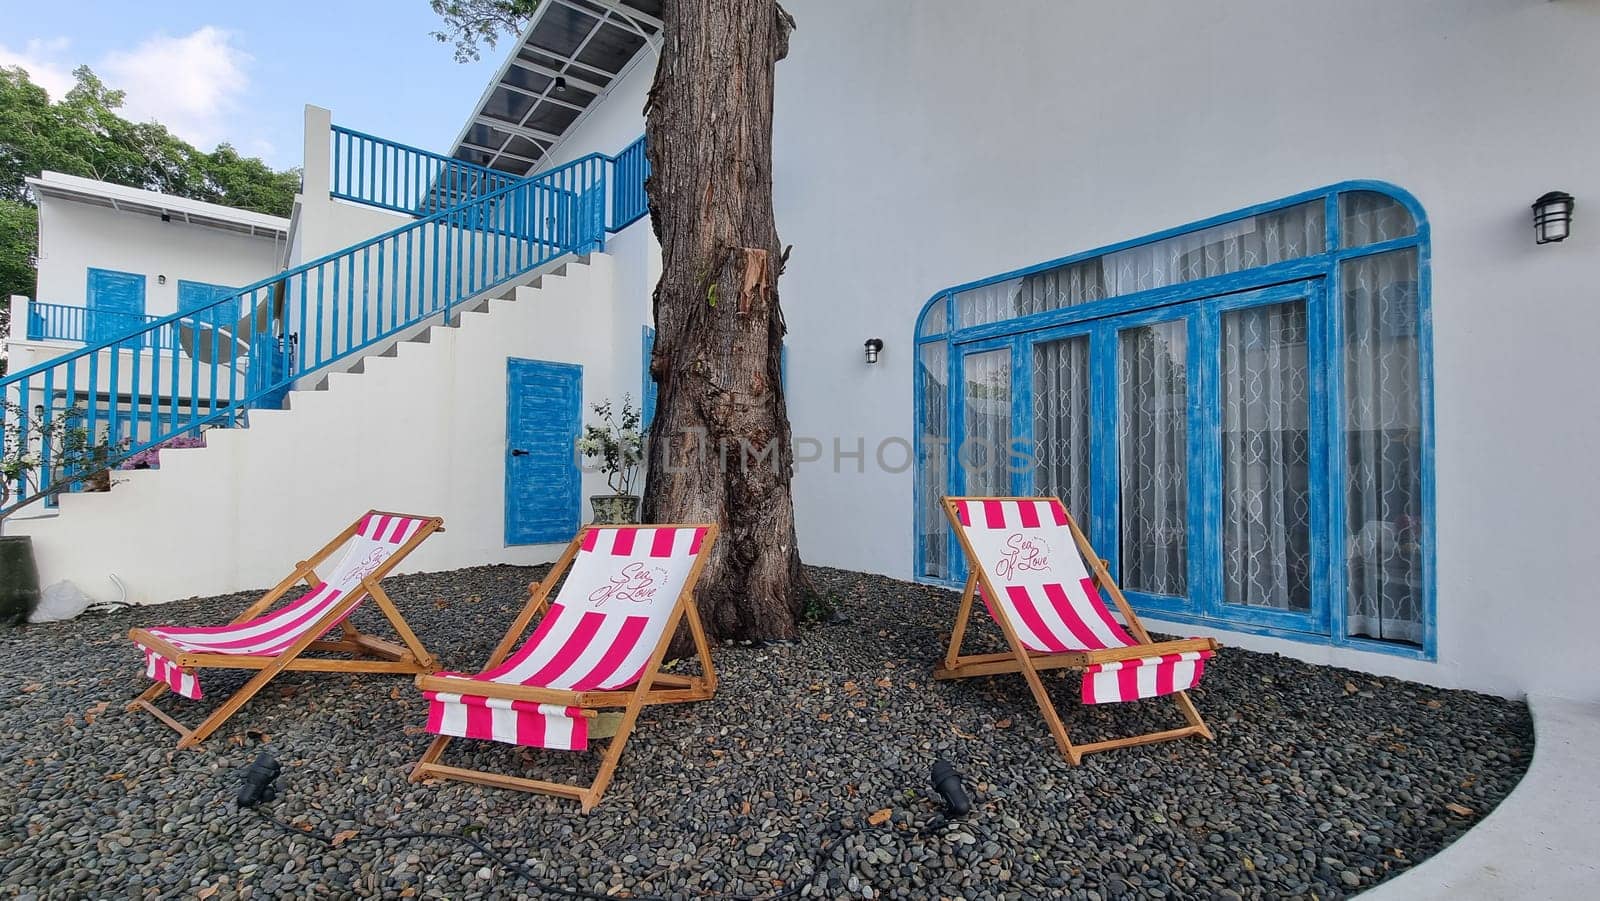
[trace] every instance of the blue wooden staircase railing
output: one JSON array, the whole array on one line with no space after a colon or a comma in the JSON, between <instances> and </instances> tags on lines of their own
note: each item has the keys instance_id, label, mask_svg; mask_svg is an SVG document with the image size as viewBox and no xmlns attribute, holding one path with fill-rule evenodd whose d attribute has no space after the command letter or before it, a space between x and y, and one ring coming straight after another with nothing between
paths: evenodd
<instances>
[{"instance_id":1,"label":"blue wooden staircase railing","mask_svg":"<svg viewBox=\"0 0 1600 901\"><path fill-rule=\"evenodd\" d=\"M25 454L37 462L29 471L0 474L0 513L78 486L94 472L178 435L196 435L205 426L243 424L249 409L278 407L294 382L438 317L448 324L461 304L567 254L603 250L606 236L645 215L643 138L616 156L592 154L554 169L521 179L337 128L335 140L348 140L346 152L336 154L334 196L424 215L414 221L272 276L200 307L150 320L116 339L82 348L0 379L4 440L11 459ZM232 329L214 325L241 317Z\"/></svg>"}]
</instances>

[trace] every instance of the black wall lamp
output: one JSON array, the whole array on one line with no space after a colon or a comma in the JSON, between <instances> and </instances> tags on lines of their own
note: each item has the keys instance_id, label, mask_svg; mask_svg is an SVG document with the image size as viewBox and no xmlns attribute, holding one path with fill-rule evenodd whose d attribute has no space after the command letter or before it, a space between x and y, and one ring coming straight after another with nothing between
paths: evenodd
<instances>
[{"instance_id":1,"label":"black wall lamp","mask_svg":"<svg viewBox=\"0 0 1600 901\"><path fill-rule=\"evenodd\" d=\"M1537 244L1555 243L1565 240L1569 234L1576 199L1570 194L1559 191L1552 191L1541 196L1532 205Z\"/></svg>"},{"instance_id":2,"label":"black wall lamp","mask_svg":"<svg viewBox=\"0 0 1600 901\"><path fill-rule=\"evenodd\" d=\"M878 338L870 338L864 343L865 353L865 359L867 364L875 364L878 360L879 355L883 348L884 342Z\"/></svg>"}]
</instances>

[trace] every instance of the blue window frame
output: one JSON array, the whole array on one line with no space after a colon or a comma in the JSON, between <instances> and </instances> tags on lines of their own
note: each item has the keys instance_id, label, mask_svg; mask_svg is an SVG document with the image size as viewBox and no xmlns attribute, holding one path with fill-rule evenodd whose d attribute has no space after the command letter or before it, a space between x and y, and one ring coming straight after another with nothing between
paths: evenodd
<instances>
[{"instance_id":1,"label":"blue window frame","mask_svg":"<svg viewBox=\"0 0 1600 901\"><path fill-rule=\"evenodd\" d=\"M642 326L642 376L640 397L641 401L641 430L647 434L654 417L657 395L657 386L650 372L650 368L656 331L652 326Z\"/></svg>"},{"instance_id":2,"label":"blue window frame","mask_svg":"<svg viewBox=\"0 0 1600 901\"><path fill-rule=\"evenodd\" d=\"M915 571L919 581L958 586L967 574L937 503L940 495L1003 485L1018 494L1060 495L1118 574L1136 607L1159 618L1429 659L1435 659L1435 545L1428 222L1413 196L1385 182L1351 181L1258 205L1163 232L945 289L927 301L914 327L914 398L916 414ZM973 448L1001 437L1032 452L1002 477Z\"/></svg>"}]
</instances>

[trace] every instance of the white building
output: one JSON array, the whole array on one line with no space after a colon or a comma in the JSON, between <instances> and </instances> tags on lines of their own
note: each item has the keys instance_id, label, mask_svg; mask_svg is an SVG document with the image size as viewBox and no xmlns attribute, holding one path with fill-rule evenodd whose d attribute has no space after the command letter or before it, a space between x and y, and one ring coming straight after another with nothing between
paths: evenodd
<instances>
[{"instance_id":1,"label":"white building","mask_svg":"<svg viewBox=\"0 0 1600 901\"><path fill-rule=\"evenodd\" d=\"M1289 7L1263 0L1015 2L1001 9L945 0L790 0L799 25L778 75L774 173L780 237L796 246L780 287L789 326L787 390L801 459L794 492L806 561L951 585L961 574L934 503L941 494L1060 493L1156 628L1449 686L1600 698L1585 642L1600 626L1589 595L1600 483L1587 451L1600 441L1600 418L1583 399L1600 233L1582 213L1600 194L1600 119L1585 114L1600 95L1600 7L1582 0L1369 0ZM348 307L332 303L330 262L285 277L284 329L334 333L298 344L363 368L214 443L104 496L67 498L58 517L7 523L37 536L45 578L70 576L91 590L109 567L149 600L265 585L312 540L369 506L443 514L451 530L415 561L420 569L543 558L579 521L580 475L559 451L589 400L639 390L649 291L660 264L637 200L637 155L620 152L642 133L658 3L551 0L471 114L450 155L483 171L335 130L311 110L301 220L370 217L371 226L324 230L319 254L392 223L401 231L337 259ZM1529 204L1557 188L1578 197L1571 239L1536 246ZM510 297L382 360L395 336L502 295ZM358 315L398 309L379 338L340 338ZM155 527L191 536L165 556L126 537ZM544 267L601 245L589 263L526 286ZM175 497L201 489L220 498L203 523ZM325 366L296 366L302 388L321 382ZM881 362L866 364L861 344L883 338Z\"/></svg>"}]
</instances>

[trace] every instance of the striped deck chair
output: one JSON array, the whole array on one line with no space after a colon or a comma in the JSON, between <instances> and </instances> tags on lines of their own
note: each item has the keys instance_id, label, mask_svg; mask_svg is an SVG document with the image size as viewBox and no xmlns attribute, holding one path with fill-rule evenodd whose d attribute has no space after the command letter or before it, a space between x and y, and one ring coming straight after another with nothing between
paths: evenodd
<instances>
[{"instance_id":1,"label":"striped deck chair","mask_svg":"<svg viewBox=\"0 0 1600 901\"><path fill-rule=\"evenodd\" d=\"M444 530L442 518L370 511L347 528L227 625L199 628L170 626L131 629L129 636L145 654L146 675L157 682L127 706L130 711L141 707L181 734L179 748L193 747L205 739L281 671L418 673L431 671L436 665L378 582L432 533ZM192 700L202 696L198 670L209 668L258 670L256 674L196 728L187 728L154 705L155 699L168 690ZM374 600L405 646L357 631L347 619L368 596ZM275 610L270 609L302 580L310 587L303 595ZM319 577L316 568L342 548L344 552L325 577ZM350 656L337 658L301 656L307 651L344 653ZM336 626L342 630L339 640L323 639Z\"/></svg>"},{"instance_id":2,"label":"striped deck chair","mask_svg":"<svg viewBox=\"0 0 1600 901\"><path fill-rule=\"evenodd\" d=\"M1020 672L1028 683L1062 755L1075 766L1088 753L1191 736L1214 737L1184 691L1196 685L1218 644L1208 637L1154 643L1100 560L1058 498L1002 498L946 497L943 506L966 554L970 572L945 658L934 674L941 679ZM1074 667L1082 671L1082 701L1087 704L1130 701L1171 694L1188 725L1181 728L1074 746L1039 677L1039 670ZM1011 649L1006 652L961 656L960 649L976 595L981 596ZM1102 587L1123 618L1117 621L1102 599ZM1092 560L1092 573L1083 563Z\"/></svg>"},{"instance_id":3,"label":"striped deck chair","mask_svg":"<svg viewBox=\"0 0 1600 901\"><path fill-rule=\"evenodd\" d=\"M447 778L577 799L587 813L606 790L643 705L710 699L717 688L710 650L696 610L693 590L718 534L715 524L646 526L584 527L543 581L530 585L530 599L478 674L442 672L416 677L429 703L428 730L437 736L410 775L412 780ZM581 750L614 728L594 781L586 787L447 766L438 762L451 738L461 737L558 750ZM682 620L686 619L704 675L693 677L659 673L660 664ZM548 609L527 641L511 652L548 600ZM623 707L622 716L598 714L599 709ZM567 576L554 600L548 598L565 571Z\"/></svg>"}]
</instances>

